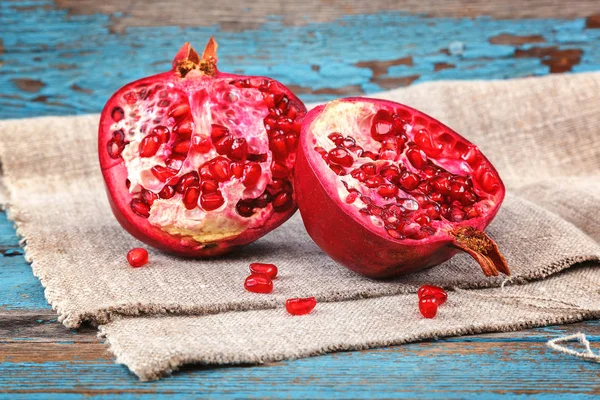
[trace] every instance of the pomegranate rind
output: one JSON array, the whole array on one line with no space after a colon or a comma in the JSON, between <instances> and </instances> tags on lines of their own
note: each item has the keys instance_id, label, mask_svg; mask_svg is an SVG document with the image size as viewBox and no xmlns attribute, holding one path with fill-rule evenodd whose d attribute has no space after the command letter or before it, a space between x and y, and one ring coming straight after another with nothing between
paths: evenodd
<instances>
[{"instance_id":1,"label":"pomegranate rind","mask_svg":"<svg viewBox=\"0 0 600 400\"><path fill-rule=\"evenodd\" d=\"M295 186L299 210L308 233L318 246L333 259L351 270L371 278L389 278L425 269L442 263L461 251L455 244L455 238L451 233L451 229L462 226L469 226L481 231L490 223L497 213L504 198L505 188L496 170L486 157L480 152L482 160L497 179L499 186L495 193L493 206L484 214L479 217L459 222L453 222L446 231L439 231L433 236L423 239L396 239L388 235L359 214L341 199L336 185L329 180L332 176L326 164L321 157L314 149L315 143L312 125L330 103L313 108L304 118L294 173ZM376 106L395 109L402 108L414 115L422 117L441 126L444 130L468 143L469 141L444 124L417 110L391 101L355 97L337 100L334 102L369 103Z\"/></svg>"}]
</instances>

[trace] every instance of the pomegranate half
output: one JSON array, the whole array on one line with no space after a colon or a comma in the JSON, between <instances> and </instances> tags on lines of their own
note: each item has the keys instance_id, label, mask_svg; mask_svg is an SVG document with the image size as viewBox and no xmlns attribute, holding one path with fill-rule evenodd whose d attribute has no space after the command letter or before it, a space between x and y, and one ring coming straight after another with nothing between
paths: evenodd
<instances>
[{"instance_id":1,"label":"pomegranate half","mask_svg":"<svg viewBox=\"0 0 600 400\"><path fill-rule=\"evenodd\" d=\"M291 174L301 125L298 120L306 114L306 107L293 93L280 83L269 78L240 76L221 72L217 69L216 43L212 37L201 57L187 42L176 55L170 71L138 80L121 88L109 99L102 113L99 128L99 158L111 206L116 217L123 227L141 241L165 251L184 256L198 257L218 255L254 241L281 224L295 212L296 204Z\"/></svg>"},{"instance_id":2,"label":"pomegranate half","mask_svg":"<svg viewBox=\"0 0 600 400\"><path fill-rule=\"evenodd\" d=\"M496 244L482 231L496 215L505 195L505 188L496 170L475 145L432 117L404 105L389 101L363 98L348 98L333 101L312 110L304 117L294 176L298 205L306 228L313 240L332 258L350 269L369 277L384 278L419 270L442 263L460 251L465 251L475 258L487 276L510 272Z\"/></svg>"}]
</instances>

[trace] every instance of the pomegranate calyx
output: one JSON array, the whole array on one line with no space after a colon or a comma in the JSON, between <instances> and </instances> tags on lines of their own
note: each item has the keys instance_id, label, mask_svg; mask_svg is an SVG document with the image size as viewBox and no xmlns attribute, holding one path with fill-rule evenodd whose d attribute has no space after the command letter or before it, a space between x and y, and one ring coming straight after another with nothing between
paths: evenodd
<instances>
[{"instance_id":1,"label":"pomegranate calyx","mask_svg":"<svg viewBox=\"0 0 600 400\"><path fill-rule=\"evenodd\" d=\"M453 245L471 255L480 265L483 271L486 276L498 276L500 271L509 277L510 271L504 256L501 254L497 245L491 238L482 231L470 226L460 226L449 233L454 237Z\"/></svg>"},{"instance_id":2,"label":"pomegranate calyx","mask_svg":"<svg viewBox=\"0 0 600 400\"><path fill-rule=\"evenodd\" d=\"M201 58L199 55L187 41L177 53L173 61L173 68L183 79L191 70L198 70L207 75L211 76L215 75L216 71L217 57L216 53L218 46L214 37L210 37Z\"/></svg>"}]
</instances>

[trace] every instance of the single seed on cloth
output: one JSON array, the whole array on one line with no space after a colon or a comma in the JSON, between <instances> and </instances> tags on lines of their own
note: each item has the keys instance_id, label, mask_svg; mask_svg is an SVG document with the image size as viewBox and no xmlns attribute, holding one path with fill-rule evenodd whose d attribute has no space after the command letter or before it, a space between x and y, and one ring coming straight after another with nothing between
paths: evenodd
<instances>
[{"instance_id":1,"label":"single seed on cloth","mask_svg":"<svg viewBox=\"0 0 600 400\"><path fill-rule=\"evenodd\" d=\"M315 297L310 297L306 298L294 298L286 300L285 307L289 314L297 316L298 315L305 315L311 312L315 307L317 303Z\"/></svg>"},{"instance_id":2,"label":"single seed on cloth","mask_svg":"<svg viewBox=\"0 0 600 400\"><path fill-rule=\"evenodd\" d=\"M278 268L273 264L265 263L251 263L249 267L250 272L253 273L263 273L267 275L272 279L273 279L277 276L278 272Z\"/></svg>"},{"instance_id":3,"label":"single seed on cloth","mask_svg":"<svg viewBox=\"0 0 600 400\"><path fill-rule=\"evenodd\" d=\"M427 296L434 296L437 300L438 305L443 305L446 301L448 296L446 291L442 288L437 286L431 285L422 285L418 290L418 298L420 299Z\"/></svg>"},{"instance_id":4,"label":"single seed on cloth","mask_svg":"<svg viewBox=\"0 0 600 400\"><path fill-rule=\"evenodd\" d=\"M438 301L436 297L432 295L428 295L419 299L419 310L423 317L430 319L435 317L437 313L438 305Z\"/></svg>"},{"instance_id":5,"label":"single seed on cloth","mask_svg":"<svg viewBox=\"0 0 600 400\"><path fill-rule=\"evenodd\" d=\"M244 288L248 291L255 293L259 293L266 294L271 293L273 289L273 283L271 278L267 274L263 273L253 273L247 277L244 283Z\"/></svg>"},{"instance_id":6,"label":"single seed on cloth","mask_svg":"<svg viewBox=\"0 0 600 400\"><path fill-rule=\"evenodd\" d=\"M148 251L142 248L134 248L128 252L127 256L127 260L132 267L136 268L140 267L144 265L148 262Z\"/></svg>"}]
</instances>

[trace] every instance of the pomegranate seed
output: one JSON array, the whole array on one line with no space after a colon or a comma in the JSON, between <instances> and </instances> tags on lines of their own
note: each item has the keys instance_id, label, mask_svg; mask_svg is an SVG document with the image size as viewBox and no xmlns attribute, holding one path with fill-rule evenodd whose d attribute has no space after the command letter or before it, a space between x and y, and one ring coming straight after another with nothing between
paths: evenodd
<instances>
[{"instance_id":1,"label":"pomegranate seed","mask_svg":"<svg viewBox=\"0 0 600 400\"><path fill-rule=\"evenodd\" d=\"M337 145L341 145L343 141L343 135L342 135L338 132L334 132L330 134L329 133L328 137L333 143Z\"/></svg>"},{"instance_id":2,"label":"pomegranate seed","mask_svg":"<svg viewBox=\"0 0 600 400\"><path fill-rule=\"evenodd\" d=\"M422 298L426 296L434 296L437 300L438 305L440 306L446 302L448 296L446 292L443 288L437 286L429 285L422 285L418 290L418 299Z\"/></svg>"},{"instance_id":3,"label":"pomegranate seed","mask_svg":"<svg viewBox=\"0 0 600 400\"><path fill-rule=\"evenodd\" d=\"M121 121L124 117L124 112L122 108L120 107L116 107L112 109L111 115L112 119L116 122L117 122Z\"/></svg>"},{"instance_id":4,"label":"pomegranate seed","mask_svg":"<svg viewBox=\"0 0 600 400\"><path fill-rule=\"evenodd\" d=\"M150 210L150 206L140 199L133 199L131 203L131 207L133 211L137 214L142 217L148 218L149 216Z\"/></svg>"},{"instance_id":5,"label":"pomegranate seed","mask_svg":"<svg viewBox=\"0 0 600 400\"><path fill-rule=\"evenodd\" d=\"M439 213L440 209L437 205L430 203L423 205L422 209L423 209L426 214L426 215L430 217L430 219L439 219L440 215Z\"/></svg>"},{"instance_id":6,"label":"pomegranate seed","mask_svg":"<svg viewBox=\"0 0 600 400\"><path fill-rule=\"evenodd\" d=\"M247 158L250 161L260 162L264 162L268 159L267 154L249 154L248 153Z\"/></svg>"},{"instance_id":7,"label":"pomegranate seed","mask_svg":"<svg viewBox=\"0 0 600 400\"><path fill-rule=\"evenodd\" d=\"M385 181L380 176L374 175L376 176L371 176L366 179L364 183L369 188L376 188L385 183Z\"/></svg>"},{"instance_id":8,"label":"pomegranate seed","mask_svg":"<svg viewBox=\"0 0 600 400\"><path fill-rule=\"evenodd\" d=\"M356 169L351 172L351 176L361 182L362 182L366 179L366 175L365 172L361 169Z\"/></svg>"},{"instance_id":9,"label":"pomegranate seed","mask_svg":"<svg viewBox=\"0 0 600 400\"><path fill-rule=\"evenodd\" d=\"M358 195L358 193L354 192L352 192L346 197L345 202L348 204L353 204L356 199Z\"/></svg>"},{"instance_id":10,"label":"pomegranate seed","mask_svg":"<svg viewBox=\"0 0 600 400\"><path fill-rule=\"evenodd\" d=\"M165 182L170 178L176 175L178 171L163 166L157 165L155 165L155 166L151 168L151 172L159 181L164 182Z\"/></svg>"},{"instance_id":11,"label":"pomegranate seed","mask_svg":"<svg viewBox=\"0 0 600 400\"><path fill-rule=\"evenodd\" d=\"M256 208L264 208L272 201L272 197L267 191L260 196L254 199L253 200L253 206Z\"/></svg>"},{"instance_id":12,"label":"pomegranate seed","mask_svg":"<svg viewBox=\"0 0 600 400\"><path fill-rule=\"evenodd\" d=\"M286 300L285 306L289 314L297 316L300 315L305 315L310 313L315 307L317 303L315 297L311 297L307 298L294 298Z\"/></svg>"},{"instance_id":13,"label":"pomegranate seed","mask_svg":"<svg viewBox=\"0 0 600 400\"><path fill-rule=\"evenodd\" d=\"M231 177L239 179L241 179L243 175L244 169L244 164L241 162L232 162L230 165L230 173Z\"/></svg>"},{"instance_id":14,"label":"pomegranate seed","mask_svg":"<svg viewBox=\"0 0 600 400\"><path fill-rule=\"evenodd\" d=\"M385 198L391 198L395 197L398 193L398 189L395 185L391 184L385 184L378 187L377 191L379 195Z\"/></svg>"},{"instance_id":15,"label":"pomegranate seed","mask_svg":"<svg viewBox=\"0 0 600 400\"><path fill-rule=\"evenodd\" d=\"M383 140L385 136L391 133L393 127L392 123L391 114L386 110L379 110L374 116L371 128L371 135L375 141L379 141Z\"/></svg>"},{"instance_id":16,"label":"pomegranate seed","mask_svg":"<svg viewBox=\"0 0 600 400\"><path fill-rule=\"evenodd\" d=\"M244 173L242 181L245 187L252 187L256 185L260 179L262 173L262 169L259 163L252 163L247 164L244 170Z\"/></svg>"},{"instance_id":17,"label":"pomegranate seed","mask_svg":"<svg viewBox=\"0 0 600 400\"><path fill-rule=\"evenodd\" d=\"M330 161L340 165L344 167L351 167L354 161L350 153L346 149L342 148L335 148L328 152L328 158Z\"/></svg>"},{"instance_id":18,"label":"pomegranate seed","mask_svg":"<svg viewBox=\"0 0 600 400\"><path fill-rule=\"evenodd\" d=\"M396 230L391 228L386 230L386 231L388 234L388 235L395 239L400 240L406 239L405 238L405 236Z\"/></svg>"},{"instance_id":19,"label":"pomegranate seed","mask_svg":"<svg viewBox=\"0 0 600 400\"><path fill-rule=\"evenodd\" d=\"M142 198L146 204L147 203L150 207L158 197L158 195L146 189L145 189L141 191Z\"/></svg>"},{"instance_id":20,"label":"pomegranate seed","mask_svg":"<svg viewBox=\"0 0 600 400\"><path fill-rule=\"evenodd\" d=\"M200 203L202 207L205 211L211 211L215 210L219 208L224 204L224 200L220 192L214 192L216 193L203 194L200 198Z\"/></svg>"},{"instance_id":21,"label":"pomegranate seed","mask_svg":"<svg viewBox=\"0 0 600 400\"><path fill-rule=\"evenodd\" d=\"M357 145L352 146L348 147L348 150L353 153L358 157L362 157L363 155L363 148Z\"/></svg>"},{"instance_id":22,"label":"pomegranate seed","mask_svg":"<svg viewBox=\"0 0 600 400\"><path fill-rule=\"evenodd\" d=\"M199 186L199 181L198 174L194 171L182 175L175 187L177 193L184 193L187 188L191 186Z\"/></svg>"},{"instance_id":23,"label":"pomegranate seed","mask_svg":"<svg viewBox=\"0 0 600 400\"><path fill-rule=\"evenodd\" d=\"M273 264L263 263L251 263L249 267L251 273L262 273L267 275L272 279L273 279L277 276L278 272L278 268Z\"/></svg>"},{"instance_id":24,"label":"pomegranate seed","mask_svg":"<svg viewBox=\"0 0 600 400\"><path fill-rule=\"evenodd\" d=\"M169 112L169 116L176 118L177 118L181 117L190 113L190 110L189 105L184 103L185 104L180 104L175 107Z\"/></svg>"},{"instance_id":25,"label":"pomegranate seed","mask_svg":"<svg viewBox=\"0 0 600 400\"><path fill-rule=\"evenodd\" d=\"M179 156L174 156L171 158L167 158L165 161L166 166L170 168L178 171L181 169L184 159Z\"/></svg>"},{"instance_id":26,"label":"pomegranate seed","mask_svg":"<svg viewBox=\"0 0 600 400\"><path fill-rule=\"evenodd\" d=\"M229 157L233 160L245 160L247 156L247 151L248 147L247 144L246 139L242 138L238 138L233 140L230 153L229 152Z\"/></svg>"},{"instance_id":27,"label":"pomegranate seed","mask_svg":"<svg viewBox=\"0 0 600 400\"><path fill-rule=\"evenodd\" d=\"M295 132L290 132L285 135L285 140L287 149L290 153L296 150L298 141L298 136Z\"/></svg>"},{"instance_id":28,"label":"pomegranate seed","mask_svg":"<svg viewBox=\"0 0 600 400\"><path fill-rule=\"evenodd\" d=\"M166 143L170 140L170 135L169 128L165 126L160 125L153 128L152 133L158 137L161 143Z\"/></svg>"},{"instance_id":29,"label":"pomegranate seed","mask_svg":"<svg viewBox=\"0 0 600 400\"><path fill-rule=\"evenodd\" d=\"M480 216L480 214L478 210L474 207L465 207L465 209L464 210L467 215L468 218L476 218Z\"/></svg>"},{"instance_id":30,"label":"pomegranate seed","mask_svg":"<svg viewBox=\"0 0 600 400\"><path fill-rule=\"evenodd\" d=\"M220 157L213 159L209 166L209 171L211 174L217 181L222 182L229 180L230 174L230 168L229 161L225 158Z\"/></svg>"},{"instance_id":31,"label":"pomegranate seed","mask_svg":"<svg viewBox=\"0 0 600 400\"><path fill-rule=\"evenodd\" d=\"M230 136L229 129L221 125L216 124L212 124L211 127L211 138L213 142L225 136Z\"/></svg>"},{"instance_id":32,"label":"pomegranate seed","mask_svg":"<svg viewBox=\"0 0 600 400\"><path fill-rule=\"evenodd\" d=\"M142 139L139 146L139 152L141 157L151 157L155 155L159 148L161 143L159 137L154 134L150 134Z\"/></svg>"},{"instance_id":33,"label":"pomegranate seed","mask_svg":"<svg viewBox=\"0 0 600 400\"><path fill-rule=\"evenodd\" d=\"M175 142L172 149L173 153L178 154L185 155L188 153L190 145L190 141L188 140L184 140L186 141L181 141Z\"/></svg>"},{"instance_id":34,"label":"pomegranate seed","mask_svg":"<svg viewBox=\"0 0 600 400\"><path fill-rule=\"evenodd\" d=\"M180 139L187 139L190 137L193 132L193 122L190 121L186 121L176 126L172 130L177 134Z\"/></svg>"},{"instance_id":35,"label":"pomegranate seed","mask_svg":"<svg viewBox=\"0 0 600 400\"><path fill-rule=\"evenodd\" d=\"M194 135L191 139L191 145L195 151L196 151L203 154L209 152L212 146L210 141L207 136L199 135Z\"/></svg>"},{"instance_id":36,"label":"pomegranate seed","mask_svg":"<svg viewBox=\"0 0 600 400\"><path fill-rule=\"evenodd\" d=\"M127 260L132 267L136 268L140 267L144 265L148 262L148 253L146 249L140 248L134 248L127 253Z\"/></svg>"},{"instance_id":37,"label":"pomegranate seed","mask_svg":"<svg viewBox=\"0 0 600 400\"><path fill-rule=\"evenodd\" d=\"M238 214L244 217L249 217L253 215L254 213L254 208L252 202L247 200L240 200L236 205L236 210Z\"/></svg>"},{"instance_id":38,"label":"pomegranate seed","mask_svg":"<svg viewBox=\"0 0 600 400\"><path fill-rule=\"evenodd\" d=\"M431 156L437 156L442 152L443 148L441 143L436 143L432 137L431 133L426 129L419 129L414 136L414 142L427 154Z\"/></svg>"},{"instance_id":39,"label":"pomegranate seed","mask_svg":"<svg viewBox=\"0 0 600 400\"><path fill-rule=\"evenodd\" d=\"M274 198L272 203L275 210L278 211L283 211L289 208L292 204L292 197L290 193L285 192L281 192Z\"/></svg>"},{"instance_id":40,"label":"pomegranate seed","mask_svg":"<svg viewBox=\"0 0 600 400\"><path fill-rule=\"evenodd\" d=\"M270 142L270 148L273 153L275 159L280 159L280 160L284 159L288 156L288 152L287 145L285 140L285 136L280 135L273 138Z\"/></svg>"},{"instance_id":41,"label":"pomegranate seed","mask_svg":"<svg viewBox=\"0 0 600 400\"><path fill-rule=\"evenodd\" d=\"M336 164L330 163L329 166L331 170L335 173L340 176L342 176L346 175L346 171L345 171L344 167L341 166Z\"/></svg>"},{"instance_id":42,"label":"pomegranate seed","mask_svg":"<svg viewBox=\"0 0 600 400\"><path fill-rule=\"evenodd\" d=\"M450 219L455 222L460 222L464 220L466 215L464 211L458 207L454 206L452 206L450 210Z\"/></svg>"},{"instance_id":43,"label":"pomegranate seed","mask_svg":"<svg viewBox=\"0 0 600 400\"><path fill-rule=\"evenodd\" d=\"M430 319L435 317L437 313L438 301L436 297L432 295L427 295L429 296L424 296L419 299L419 310L423 317Z\"/></svg>"},{"instance_id":44,"label":"pomegranate seed","mask_svg":"<svg viewBox=\"0 0 600 400\"><path fill-rule=\"evenodd\" d=\"M407 150L406 155L406 156L410 162L415 168L419 169L423 169L427 162L427 157L424 152L420 150L415 147L412 147Z\"/></svg>"},{"instance_id":45,"label":"pomegranate seed","mask_svg":"<svg viewBox=\"0 0 600 400\"><path fill-rule=\"evenodd\" d=\"M126 145L117 143L112 139L107 142L107 149L108 153L111 158L116 159L120 157L125 146Z\"/></svg>"},{"instance_id":46,"label":"pomegranate seed","mask_svg":"<svg viewBox=\"0 0 600 400\"><path fill-rule=\"evenodd\" d=\"M202 183L201 187L202 189L202 193L207 194L212 193L216 193L219 189L219 184L217 181L213 180L203 180Z\"/></svg>"},{"instance_id":47,"label":"pomegranate seed","mask_svg":"<svg viewBox=\"0 0 600 400\"><path fill-rule=\"evenodd\" d=\"M275 178L285 178L288 176L289 172L288 168L283 164L277 161L273 161L271 165L272 176Z\"/></svg>"},{"instance_id":48,"label":"pomegranate seed","mask_svg":"<svg viewBox=\"0 0 600 400\"><path fill-rule=\"evenodd\" d=\"M225 136L215 141L213 138L213 142L216 152L217 150L217 153L222 155L226 155L230 154L234 140L231 136Z\"/></svg>"},{"instance_id":49,"label":"pomegranate seed","mask_svg":"<svg viewBox=\"0 0 600 400\"><path fill-rule=\"evenodd\" d=\"M268 275L261 273L254 273L247 277L244 283L244 288L248 291L255 293L265 293L263 294L271 293L273 289L273 283L271 279Z\"/></svg>"},{"instance_id":50,"label":"pomegranate seed","mask_svg":"<svg viewBox=\"0 0 600 400\"><path fill-rule=\"evenodd\" d=\"M345 147L349 149L354 146L356 145L356 143L354 139L352 137L348 136L341 142L341 146Z\"/></svg>"},{"instance_id":51,"label":"pomegranate seed","mask_svg":"<svg viewBox=\"0 0 600 400\"><path fill-rule=\"evenodd\" d=\"M185 189L185 191L182 200L183 203L186 208L186 209L190 210L196 208L198 200L200 194L200 190L198 187L194 186L190 186Z\"/></svg>"},{"instance_id":52,"label":"pomegranate seed","mask_svg":"<svg viewBox=\"0 0 600 400\"><path fill-rule=\"evenodd\" d=\"M400 172L397 167L393 166L389 166L384 168L380 171L380 175L389 182L394 184L395 186L399 183L401 175Z\"/></svg>"},{"instance_id":53,"label":"pomegranate seed","mask_svg":"<svg viewBox=\"0 0 600 400\"><path fill-rule=\"evenodd\" d=\"M490 193L495 193L496 191L499 187L498 182L492 172L488 170L485 170L481 175L479 180L483 189L487 192Z\"/></svg>"},{"instance_id":54,"label":"pomegranate seed","mask_svg":"<svg viewBox=\"0 0 600 400\"><path fill-rule=\"evenodd\" d=\"M361 157L364 157L369 158L373 160L377 160L378 159L378 155L370 151L364 151Z\"/></svg>"},{"instance_id":55,"label":"pomegranate seed","mask_svg":"<svg viewBox=\"0 0 600 400\"><path fill-rule=\"evenodd\" d=\"M159 198L164 199L168 199L172 198L175 194L176 192L173 186L165 185L161 191L159 193Z\"/></svg>"},{"instance_id":56,"label":"pomegranate seed","mask_svg":"<svg viewBox=\"0 0 600 400\"><path fill-rule=\"evenodd\" d=\"M366 175L375 175L376 173L376 168L375 164L369 162L362 165L360 168Z\"/></svg>"}]
</instances>

